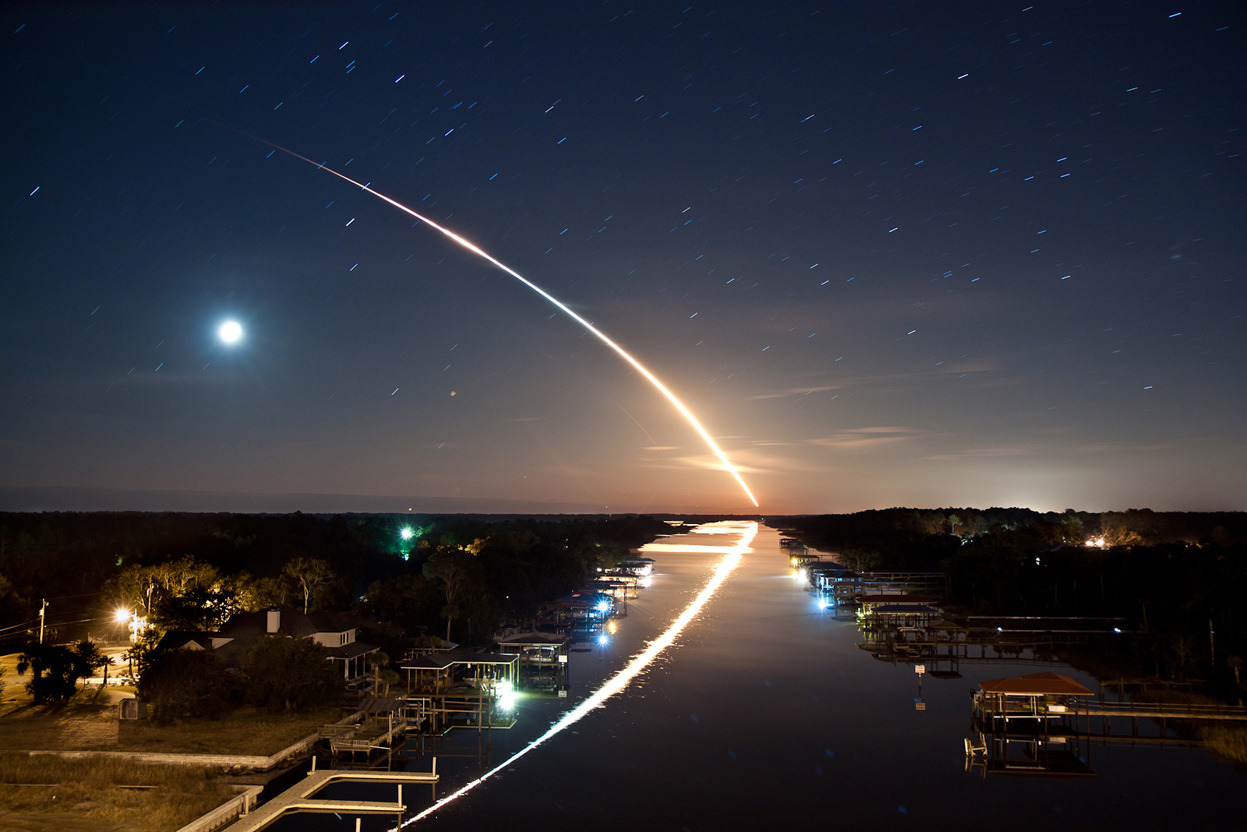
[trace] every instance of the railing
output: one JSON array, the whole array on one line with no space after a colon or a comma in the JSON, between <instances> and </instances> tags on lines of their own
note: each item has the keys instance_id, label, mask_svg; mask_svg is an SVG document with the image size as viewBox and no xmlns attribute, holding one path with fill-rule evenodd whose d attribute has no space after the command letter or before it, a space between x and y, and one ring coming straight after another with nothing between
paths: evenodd
<instances>
[{"instance_id":1,"label":"railing","mask_svg":"<svg viewBox=\"0 0 1247 832\"><path fill-rule=\"evenodd\" d=\"M1081 712L1088 716L1178 719L1247 720L1247 707L1220 704L1125 702L1114 703L1099 701L1087 705Z\"/></svg>"},{"instance_id":2,"label":"railing","mask_svg":"<svg viewBox=\"0 0 1247 832\"><path fill-rule=\"evenodd\" d=\"M253 809L256 805L260 794L263 790L263 786L240 786L241 793L215 809L182 827L177 832L213 832Z\"/></svg>"}]
</instances>

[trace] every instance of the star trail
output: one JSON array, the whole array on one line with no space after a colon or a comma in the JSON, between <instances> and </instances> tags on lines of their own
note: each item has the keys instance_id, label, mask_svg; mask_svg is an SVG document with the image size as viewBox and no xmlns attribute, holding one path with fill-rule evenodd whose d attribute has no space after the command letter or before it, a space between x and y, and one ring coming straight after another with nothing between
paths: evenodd
<instances>
[{"instance_id":1,"label":"star trail","mask_svg":"<svg viewBox=\"0 0 1247 832\"><path fill-rule=\"evenodd\" d=\"M3 11L5 302L0 305L0 495L5 509L754 512L743 489L724 486L724 463L642 376L531 291L368 196L204 121L207 117L292 148L473 241L637 355L706 422L769 514L835 512L900 505L1199 510L1247 508L1247 455L1241 437L1246 372L1243 129L1247 12L1237 3L957 4L829 7L801 4L666 6L369 3L293 7L147 7L123 12L94 4L8 4ZM218 337L224 321L238 321L240 338Z\"/></svg>"}]
</instances>

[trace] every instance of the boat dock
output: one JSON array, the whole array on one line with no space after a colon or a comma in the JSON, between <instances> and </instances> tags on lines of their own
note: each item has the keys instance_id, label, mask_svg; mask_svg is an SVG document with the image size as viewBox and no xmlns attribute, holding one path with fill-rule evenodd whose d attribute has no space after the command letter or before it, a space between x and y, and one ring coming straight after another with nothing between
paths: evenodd
<instances>
[{"instance_id":1,"label":"boat dock","mask_svg":"<svg viewBox=\"0 0 1247 832\"><path fill-rule=\"evenodd\" d=\"M320 736L328 742L331 753L335 756L345 753L353 754L360 753L368 755L374 750L387 750L393 748L396 741L403 738L408 726L406 720L390 714L388 718L370 717L352 725L332 725L321 727Z\"/></svg>"},{"instance_id":2,"label":"boat dock","mask_svg":"<svg viewBox=\"0 0 1247 832\"><path fill-rule=\"evenodd\" d=\"M299 783L262 804L227 827L223 832L259 832L287 815L304 812L349 815L393 815L400 821L407 807L403 802L402 788L404 784L426 784L431 787L435 800L438 777L435 758L431 772L377 772L332 770L312 771ZM396 802L370 801L350 799L319 799L314 796L328 785L335 782L390 783L397 785Z\"/></svg>"}]
</instances>

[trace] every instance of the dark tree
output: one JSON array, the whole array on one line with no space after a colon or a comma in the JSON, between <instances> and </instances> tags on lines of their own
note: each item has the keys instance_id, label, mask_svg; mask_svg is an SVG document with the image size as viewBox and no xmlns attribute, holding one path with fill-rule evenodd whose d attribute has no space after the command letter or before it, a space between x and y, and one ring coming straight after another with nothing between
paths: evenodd
<instances>
[{"instance_id":1,"label":"dark tree","mask_svg":"<svg viewBox=\"0 0 1247 832\"><path fill-rule=\"evenodd\" d=\"M213 654L196 650L173 650L160 652L153 657L139 680L138 691L140 698L147 702L152 719L159 724L166 724L182 718L217 718L228 706L229 682L223 663Z\"/></svg>"},{"instance_id":2,"label":"dark tree","mask_svg":"<svg viewBox=\"0 0 1247 832\"><path fill-rule=\"evenodd\" d=\"M329 660L328 650L308 639L279 636L264 636L251 648L242 666L247 699L255 705L271 710L302 710L331 704L340 700L345 690L345 681Z\"/></svg>"},{"instance_id":3,"label":"dark tree","mask_svg":"<svg viewBox=\"0 0 1247 832\"><path fill-rule=\"evenodd\" d=\"M444 593L445 605L443 612L447 625L446 639L450 641L452 621L462 615L464 604L470 596L479 579L478 571L474 553L450 544L440 549L430 557L424 566L423 574L426 578L440 582Z\"/></svg>"},{"instance_id":4,"label":"dark tree","mask_svg":"<svg viewBox=\"0 0 1247 832\"><path fill-rule=\"evenodd\" d=\"M79 680L90 676L95 668L103 661L103 656L92 642L84 641L72 648L64 645L36 644L28 645L19 658L16 671L23 676L29 669L33 675L26 686L36 704L64 704L76 694Z\"/></svg>"}]
</instances>

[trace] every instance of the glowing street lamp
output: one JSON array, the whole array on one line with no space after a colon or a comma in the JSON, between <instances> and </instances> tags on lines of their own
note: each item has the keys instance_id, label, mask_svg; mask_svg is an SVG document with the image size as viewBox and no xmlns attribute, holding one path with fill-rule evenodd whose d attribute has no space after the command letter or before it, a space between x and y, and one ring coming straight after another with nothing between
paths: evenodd
<instances>
[{"instance_id":1,"label":"glowing street lamp","mask_svg":"<svg viewBox=\"0 0 1247 832\"><path fill-rule=\"evenodd\" d=\"M409 525L404 525L399 530L400 545L399 550L404 561L408 560L413 540L416 536L416 531Z\"/></svg>"},{"instance_id":2,"label":"glowing street lamp","mask_svg":"<svg viewBox=\"0 0 1247 832\"><path fill-rule=\"evenodd\" d=\"M137 613L124 608L116 608L114 615L114 620L118 623L123 623L128 625L130 640L133 643L138 641L139 635L147 626L146 620L140 617Z\"/></svg>"}]
</instances>

